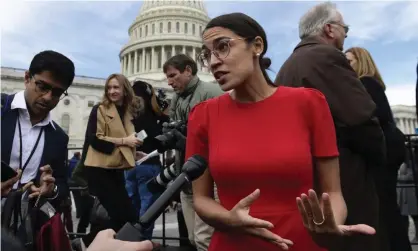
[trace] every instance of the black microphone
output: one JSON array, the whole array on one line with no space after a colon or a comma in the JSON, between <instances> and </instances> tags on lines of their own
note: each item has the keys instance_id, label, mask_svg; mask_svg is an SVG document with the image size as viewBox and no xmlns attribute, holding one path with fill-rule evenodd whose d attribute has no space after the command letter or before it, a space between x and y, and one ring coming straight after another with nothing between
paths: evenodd
<instances>
[{"instance_id":1,"label":"black microphone","mask_svg":"<svg viewBox=\"0 0 418 251\"><path fill-rule=\"evenodd\" d=\"M194 155L185 162L182 168L182 172L173 182L169 188L164 191L161 195L150 207L143 215L139 220L139 222L133 225L132 223L126 223L118 232L115 236L115 239L126 241L142 241L144 240L141 235L141 229L145 229L149 227L151 223L155 221L163 212L167 207L174 196L181 191L182 188L185 184L194 180L201 176L204 172L207 166L207 161L202 157L198 155Z\"/></svg>"}]
</instances>

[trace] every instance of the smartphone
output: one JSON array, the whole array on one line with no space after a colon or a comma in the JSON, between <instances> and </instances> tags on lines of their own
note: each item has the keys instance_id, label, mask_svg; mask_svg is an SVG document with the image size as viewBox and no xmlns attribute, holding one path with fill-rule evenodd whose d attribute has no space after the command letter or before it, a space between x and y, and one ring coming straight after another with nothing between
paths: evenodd
<instances>
[{"instance_id":1,"label":"smartphone","mask_svg":"<svg viewBox=\"0 0 418 251\"><path fill-rule=\"evenodd\" d=\"M137 140L138 139L141 141L145 141L143 140L147 137L147 133L143 130L142 130L138 133L136 133Z\"/></svg>"},{"instance_id":2,"label":"smartphone","mask_svg":"<svg viewBox=\"0 0 418 251\"><path fill-rule=\"evenodd\" d=\"M7 162L1 161L1 182L4 182L16 176L17 174L17 172L6 163Z\"/></svg>"}]
</instances>

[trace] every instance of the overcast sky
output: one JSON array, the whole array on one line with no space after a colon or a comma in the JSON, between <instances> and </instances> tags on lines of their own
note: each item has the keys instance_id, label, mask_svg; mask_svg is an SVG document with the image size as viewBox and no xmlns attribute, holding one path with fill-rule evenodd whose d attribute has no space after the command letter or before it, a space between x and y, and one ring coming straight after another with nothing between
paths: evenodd
<instances>
[{"instance_id":1,"label":"overcast sky","mask_svg":"<svg viewBox=\"0 0 418 251\"><path fill-rule=\"evenodd\" d=\"M51 1L26 2L15 0L0 0L1 50L1 66L13 67L27 69L32 58L37 53L46 49L56 50L70 57L76 65L76 74L95 77L106 77L111 73L121 71L118 55L121 48L128 40L128 28L138 14L142 1L125 2L121 1L106 2L102 1ZM360 1L356 2L336 2L344 17L346 23L350 25L350 31L344 47L361 46L370 51L388 87L387 94L391 104L399 104L414 105L415 101L416 66L418 59L418 2L382 1ZM249 15L258 21L267 32L269 45L267 55L273 60L272 69L276 73L298 42L298 20L309 8L318 2L295 1L291 2L271 1L205 1L209 16L214 17L220 14L232 12L242 12Z\"/></svg>"}]
</instances>

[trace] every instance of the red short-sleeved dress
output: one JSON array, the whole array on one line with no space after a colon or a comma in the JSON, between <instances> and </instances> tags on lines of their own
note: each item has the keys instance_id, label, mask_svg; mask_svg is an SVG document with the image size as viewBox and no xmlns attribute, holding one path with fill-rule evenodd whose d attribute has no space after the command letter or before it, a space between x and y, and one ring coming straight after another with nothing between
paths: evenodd
<instances>
[{"instance_id":1,"label":"red short-sleeved dress","mask_svg":"<svg viewBox=\"0 0 418 251\"><path fill-rule=\"evenodd\" d=\"M264 100L254 103L237 103L227 94L201 103L193 108L189 115L186 158L198 153L208 159L210 172L216 184L220 202L228 210L232 209L240 200L259 188L262 194L249 210L251 216L272 222L275 226L272 231L282 237L294 241L292 251L322 251L313 241L304 226L296 204L296 197L314 187L312 157L325 157L338 156L334 126L328 105L324 96L315 89L278 87L274 94ZM209 247L209 251L262 251L277 251L279 247L253 236L234 233L220 232L215 230Z\"/></svg>"}]
</instances>

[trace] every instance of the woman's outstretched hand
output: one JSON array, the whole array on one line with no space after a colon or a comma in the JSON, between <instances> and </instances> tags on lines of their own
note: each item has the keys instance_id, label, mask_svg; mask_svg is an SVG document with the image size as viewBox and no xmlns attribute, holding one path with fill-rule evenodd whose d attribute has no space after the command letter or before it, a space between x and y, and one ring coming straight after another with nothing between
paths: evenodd
<instances>
[{"instance_id":1,"label":"woman's outstretched hand","mask_svg":"<svg viewBox=\"0 0 418 251\"><path fill-rule=\"evenodd\" d=\"M281 238L281 237L273 233L269 229L274 227L272 223L264 220L255 218L249 215L250 207L253 203L260 195L260 191L261 190L257 189L249 195L238 202L230 212L229 210L228 225L232 228L242 232L256 236L275 244L280 247L284 250L288 250L289 246L293 245L293 242L289 240Z\"/></svg>"},{"instance_id":2,"label":"woman's outstretched hand","mask_svg":"<svg viewBox=\"0 0 418 251\"><path fill-rule=\"evenodd\" d=\"M350 225L336 225L335 219L331 204L329 195L327 193L323 193L322 196L323 207L322 209L317 195L314 190L309 190L308 195L304 194L296 198L298 209L302 217L304 226L312 233L321 234L333 234L341 236L346 236L356 234L372 235L376 233L375 229L369 226L364 224Z\"/></svg>"}]
</instances>

